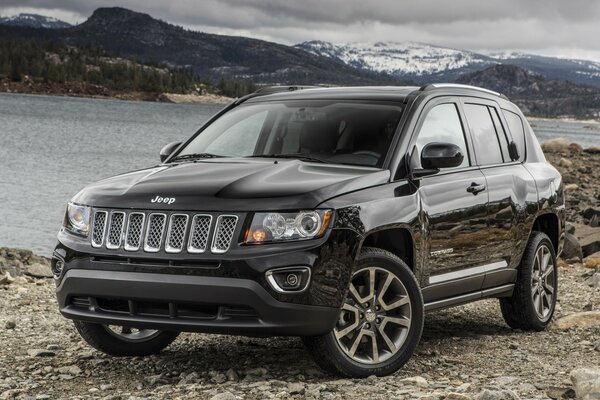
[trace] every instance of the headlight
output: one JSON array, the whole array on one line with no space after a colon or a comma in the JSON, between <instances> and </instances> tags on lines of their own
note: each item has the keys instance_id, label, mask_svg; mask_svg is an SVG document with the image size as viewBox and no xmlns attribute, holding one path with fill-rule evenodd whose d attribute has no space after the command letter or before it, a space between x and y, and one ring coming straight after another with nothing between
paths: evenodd
<instances>
[{"instance_id":1,"label":"headlight","mask_svg":"<svg viewBox=\"0 0 600 400\"><path fill-rule=\"evenodd\" d=\"M64 223L63 225L65 229L74 234L86 237L88 236L90 228L90 219L91 211L90 207L79 205L72 203L68 203Z\"/></svg>"},{"instance_id":2,"label":"headlight","mask_svg":"<svg viewBox=\"0 0 600 400\"><path fill-rule=\"evenodd\" d=\"M256 213L253 218L251 225L246 233L245 243L250 244L256 244L260 243L310 239L321 237L325 232L329 225L332 214L332 210L312 210L310 211L290 212L282 213L276 212Z\"/></svg>"}]
</instances>

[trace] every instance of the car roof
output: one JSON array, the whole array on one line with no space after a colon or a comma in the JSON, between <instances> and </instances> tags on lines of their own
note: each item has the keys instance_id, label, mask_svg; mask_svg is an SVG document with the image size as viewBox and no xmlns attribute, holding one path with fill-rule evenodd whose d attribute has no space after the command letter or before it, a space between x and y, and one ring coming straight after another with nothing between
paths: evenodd
<instances>
[{"instance_id":1,"label":"car roof","mask_svg":"<svg viewBox=\"0 0 600 400\"><path fill-rule=\"evenodd\" d=\"M486 89L473 86L450 83L438 83L421 86L353 86L347 87L283 86L265 87L244 98L244 102L250 103L271 101L332 99L355 100L372 100L404 102L408 96L412 94L416 96L447 95L468 95L481 97L506 99L505 95Z\"/></svg>"}]
</instances>

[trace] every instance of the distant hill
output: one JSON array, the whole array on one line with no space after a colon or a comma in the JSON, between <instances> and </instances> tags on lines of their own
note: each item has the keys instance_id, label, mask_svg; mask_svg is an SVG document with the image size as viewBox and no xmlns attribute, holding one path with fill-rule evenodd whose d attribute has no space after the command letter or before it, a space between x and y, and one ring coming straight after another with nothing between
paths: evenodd
<instances>
[{"instance_id":1,"label":"distant hill","mask_svg":"<svg viewBox=\"0 0 600 400\"><path fill-rule=\"evenodd\" d=\"M298 44L294 47L319 55L368 71L377 72L384 72L402 79L412 80L418 83L453 82L462 75L484 69L497 64L508 64L515 65L552 79L568 80L576 83L592 85L600 87L600 63L592 61L547 57L516 52L483 54L470 51L448 48L421 43L408 42L345 43L337 44L321 41L311 41Z\"/></svg>"},{"instance_id":2,"label":"distant hill","mask_svg":"<svg viewBox=\"0 0 600 400\"><path fill-rule=\"evenodd\" d=\"M521 107L523 112L531 115L551 117L556 116L598 117L600 108L600 88L587 85L578 85L570 82L546 78L538 74L533 73L515 65L496 65L480 71L464 75L458 79L458 83L467 84L487 88L504 94Z\"/></svg>"},{"instance_id":3,"label":"distant hill","mask_svg":"<svg viewBox=\"0 0 600 400\"><path fill-rule=\"evenodd\" d=\"M262 40L189 31L180 27L155 19L148 15L121 8L98 8L87 21L81 24L67 29L45 31L7 27L0 27L0 36L15 38L44 38L74 45L89 45L101 48L108 52L147 61L165 64L174 67L190 67L197 73L203 76L215 79L222 77L251 80L256 83L267 83L272 84L283 83L362 84L399 83L399 79L368 71L364 71L333 61L328 58L308 53L303 50Z\"/></svg>"},{"instance_id":4,"label":"distant hill","mask_svg":"<svg viewBox=\"0 0 600 400\"><path fill-rule=\"evenodd\" d=\"M36 28L59 29L70 28L72 25L66 22L57 19L36 14L22 13L17 15L8 17L0 17L0 25L15 26L21 27Z\"/></svg>"}]
</instances>

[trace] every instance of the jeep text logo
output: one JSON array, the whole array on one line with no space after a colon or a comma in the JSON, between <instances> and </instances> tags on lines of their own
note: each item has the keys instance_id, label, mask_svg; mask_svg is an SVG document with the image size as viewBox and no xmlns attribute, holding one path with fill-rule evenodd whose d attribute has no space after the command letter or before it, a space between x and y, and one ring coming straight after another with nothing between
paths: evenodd
<instances>
[{"instance_id":1,"label":"jeep text logo","mask_svg":"<svg viewBox=\"0 0 600 400\"><path fill-rule=\"evenodd\" d=\"M169 204L169 205L175 202L176 199L172 197L164 197L156 196L155 198L150 201L153 203L160 203Z\"/></svg>"}]
</instances>

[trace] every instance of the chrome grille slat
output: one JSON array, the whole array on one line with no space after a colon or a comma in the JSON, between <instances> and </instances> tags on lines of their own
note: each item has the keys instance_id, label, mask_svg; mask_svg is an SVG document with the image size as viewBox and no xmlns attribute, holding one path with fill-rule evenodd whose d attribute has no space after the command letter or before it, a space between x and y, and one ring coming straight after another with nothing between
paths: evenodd
<instances>
[{"instance_id":1,"label":"chrome grille slat","mask_svg":"<svg viewBox=\"0 0 600 400\"><path fill-rule=\"evenodd\" d=\"M225 253L229 248L231 244L237 223L238 216L233 215L221 215L217 217L216 226L211 247L211 251L218 254Z\"/></svg>"},{"instance_id":2,"label":"chrome grille slat","mask_svg":"<svg viewBox=\"0 0 600 400\"><path fill-rule=\"evenodd\" d=\"M210 231L212 220L212 216L204 214L197 214L193 217L190 231L190 235L187 249L189 253L201 253L205 252L207 247Z\"/></svg>"},{"instance_id":3,"label":"chrome grille slat","mask_svg":"<svg viewBox=\"0 0 600 400\"><path fill-rule=\"evenodd\" d=\"M128 217L127 227L125 237L124 249L128 251L135 251L139 249L142 243L142 237L144 226L145 218L145 214L140 212L131 212Z\"/></svg>"},{"instance_id":4,"label":"chrome grille slat","mask_svg":"<svg viewBox=\"0 0 600 400\"><path fill-rule=\"evenodd\" d=\"M169 253L177 253L181 252L184 246L186 230L187 230L188 215L184 214L172 214L169 220L169 224L165 246L165 251Z\"/></svg>"},{"instance_id":5,"label":"chrome grille slat","mask_svg":"<svg viewBox=\"0 0 600 400\"><path fill-rule=\"evenodd\" d=\"M96 211L94 215L93 225L92 232L92 238L91 242L92 246L97 248L102 246L104 241L105 232L106 226L106 221L108 212L104 211Z\"/></svg>"},{"instance_id":6,"label":"chrome grille slat","mask_svg":"<svg viewBox=\"0 0 600 400\"><path fill-rule=\"evenodd\" d=\"M160 250L165 227L166 223L166 214L156 213L151 213L148 218L144 243L144 251L149 252L157 252Z\"/></svg>"},{"instance_id":7,"label":"chrome grille slat","mask_svg":"<svg viewBox=\"0 0 600 400\"><path fill-rule=\"evenodd\" d=\"M109 249L117 249L121 246L125 221L125 213L113 211L110 215L110 220L108 228L108 232L106 236L106 247Z\"/></svg>"}]
</instances>

